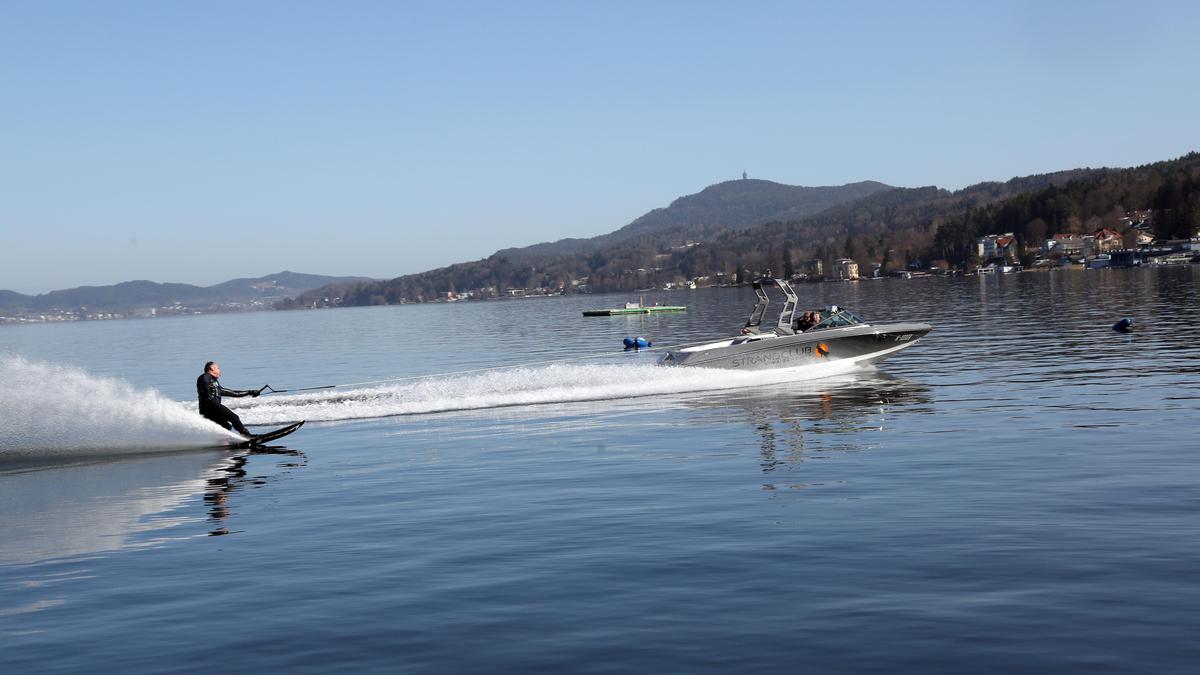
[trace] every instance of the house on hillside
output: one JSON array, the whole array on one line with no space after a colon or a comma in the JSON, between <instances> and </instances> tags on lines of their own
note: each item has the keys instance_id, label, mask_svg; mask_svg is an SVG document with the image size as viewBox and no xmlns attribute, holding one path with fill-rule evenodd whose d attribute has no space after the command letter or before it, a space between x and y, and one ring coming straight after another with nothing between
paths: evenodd
<instances>
[{"instance_id":1,"label":"house on hillside","mask_svg":"<svg viewBox=\"0 0 1200 675\"><path fill-rule=\"evenodd\" d=\"M1110 228L1103 228L1095 231L1092 235L1094 241L1097 254L1101 254L1116 250L1123 248L1123 240L1121 234Z\"/></svg>"},{"instance_id":2,"label":"house on hillside","mask_svg":"<svg viewBox=\"0 0 1200 675\"><path fill-rule=\"evenodd\" d=\"M1015 259L1019 257L1014 233L1010 232L999 235L987 235L978 239L976 243L976 253L978 258L983 261L994 259Z\"/></svg>"},{"instance_id":3,"label":"house on hillside","mask_svg":"<svg viewBox=\"0 0 1200 675\"><path fill-rule=\"evenodd\" d=\"M1066 234L1058 234L1044 242L1042 247L1044 256L1048 257L1074 259L1091 257L1097 254L1096 239L1093 235ZM1119 242L1116 248L1120 248Z\"/></svg>"},{"instance_id":4,"label":"house on hillside","mask_svg":"<svg viewBox=\"0 0 1200 675\"><path fill-rule=\"evenodd\" d=\"M1008 260L1015 260L1019 258L1019 254L1016 237L1010 233L997 237L995 245L996 257Z\"/></svg>"},{"instance_id":5,"label":"house on hillside","mask_svg":"<svg viewBox=\"0 0 1200 675\"><path fill-rule=\"evenodd\" d=\"M851 259L845 258L836 261L835 266L838 278L842 280L860 280L859 267L858 263Z\"/></svg>"}]
</instances>

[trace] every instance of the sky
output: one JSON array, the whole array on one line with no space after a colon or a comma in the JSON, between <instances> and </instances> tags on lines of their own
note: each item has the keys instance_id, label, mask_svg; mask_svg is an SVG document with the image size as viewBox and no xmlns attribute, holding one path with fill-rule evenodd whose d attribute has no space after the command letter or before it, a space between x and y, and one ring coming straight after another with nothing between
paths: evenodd
<instances>
[{"instance_id":1,"label":"sky","mask_svg":"<svg viewBox=\"0 0 1200 675\"><path fill-rule=\"evenodd\" d=\"M30 294L139 279L203 285L282 271L389 278L488 256L499 248L608 233L681 196L742 175L796 185L838 185L862 180L957 189L977 182L1086 166L1134 166L1200 151L1200 2L711 2L699 1L387 2L70 2L0 2L0 288Z\"/></svg>"}]
</instances>

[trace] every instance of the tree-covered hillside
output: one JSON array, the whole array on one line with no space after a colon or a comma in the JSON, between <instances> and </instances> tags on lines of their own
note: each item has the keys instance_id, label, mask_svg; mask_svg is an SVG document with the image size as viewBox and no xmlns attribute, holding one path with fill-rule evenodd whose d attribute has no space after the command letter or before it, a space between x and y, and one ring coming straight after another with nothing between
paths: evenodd
<instances>
[{"instance_id":1,"label":"tree-covered hillside","mask_svg":"<svg viewBox=\"0 0 1200 675\"><path fill-rule=\"evenodd\" d=\"M675 216L652 212L617 232L597 239L608 243L568 247L569 253L550 245L502 251L483 259L380 282L323 288L280 304L282 308L327 304L357 305L428 301L462 293L479 298L523 292L626 291L706 277L732 279L766 270L787 275L803 270L807 261L820 260L827 266L838 258L851 258L866 269L877 264L888 270L930 266L960 266L972 262L976 240L983 235L1013 232L1022 244L1031 248L1055 234L1092 232L1102 227L1122 227L1127 212L1151 210L1158 236L1168 238L1187 237L1200 226L1200 154L1193 153L1178 159L1127 169L1080 169L978 184L952 192L935 187L876 189L880 184L861 184L864 194L802 218L773 218L756 224L738 220L723 210L723 200L733 189L726 184L674 202ZM779 213L781 200L762 212Z\"/></svg>"},{"instance_id":2,"label":"tree-covered hillside","mask_svg":"<svg viewBox=\"0 0 1200 675\"><path fill-rule=\"evenodd\" d=\"M1178 239L1190 237L1200 226L1200 153L1191 153L1178 159L1126 169L1102 169L998 202L978 205L948 219L938 228L931 253L958 265L970 259L977 238L986 234L1014 233L1021 243L1030 247L1058 234L1084 234L1106 227L1121 230L1128 211L1152 211L1156 237L1163 239Z\"/></svg>"},{"instance_id":3,"label":"tree-covered hillside","mask_svg":"<svg viewBox=\"0 0 1200 675\"><path fill-rule=\"evenodd\" d=\"M567 239L525 247L498 251L496 255L517 259L524 259L587 253L612 248L633 240L645 241L647 236L665 242L695 240L734 228L751 226L772 221L800 219L839 205L853 202L879 192L890 190L890 186L871 180L839 186L809 187L787 185L764 180L743 179L714 184L695 194L678 198L667 207L654 209L614 232L587 239Z\"/></svg>"}]
</instances>

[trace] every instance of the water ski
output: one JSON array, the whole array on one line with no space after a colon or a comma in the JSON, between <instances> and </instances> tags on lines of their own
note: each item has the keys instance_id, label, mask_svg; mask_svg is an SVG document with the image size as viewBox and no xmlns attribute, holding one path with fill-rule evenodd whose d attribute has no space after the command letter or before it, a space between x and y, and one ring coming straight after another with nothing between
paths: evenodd
<instances>
[{"instance_id":1,"label":"water ski","mask_svg":"<svg viewBox=\"0 0 1200 675\"><path fill-rule=\"evenodd\" d=\"M286 436L294 432L304 424L304 420L289 425L260 434L254 434L248 439L234 445L237 448L253 448Z\"/></svg>"}]
</instances>

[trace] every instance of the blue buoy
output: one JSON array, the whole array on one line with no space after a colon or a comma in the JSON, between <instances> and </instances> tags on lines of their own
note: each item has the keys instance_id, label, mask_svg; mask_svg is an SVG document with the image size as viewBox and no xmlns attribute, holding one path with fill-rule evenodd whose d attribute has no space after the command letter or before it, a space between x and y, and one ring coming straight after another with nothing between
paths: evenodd
<instances>
[{"instance_id":1,"label":"blue buoy","mask_svg":"<svg viewBox=\"0 0 1200 675\"><path fill-rule=\"evenodd\" d=\"M1120 320L1112 326L1112 330L1119 332L1126 333L1131 332L1133 325L1133 319L1128 317Z\"/></svg>"},{"instance_id":2,"label":"blue buoy","mask_svg":"<svg viewBox=\"0 0 1200 675\"><path fill-rule=\"evenodd\" d=\"M645 348L651 346L651 342L646 338L642 336L632 337L626 336L623 341L626 350Z\"/></svg>"}]
</instances>

